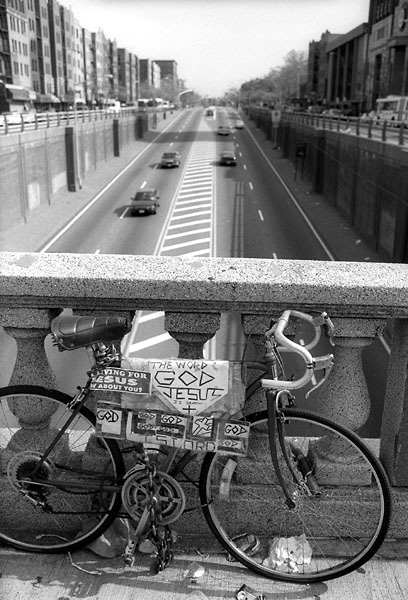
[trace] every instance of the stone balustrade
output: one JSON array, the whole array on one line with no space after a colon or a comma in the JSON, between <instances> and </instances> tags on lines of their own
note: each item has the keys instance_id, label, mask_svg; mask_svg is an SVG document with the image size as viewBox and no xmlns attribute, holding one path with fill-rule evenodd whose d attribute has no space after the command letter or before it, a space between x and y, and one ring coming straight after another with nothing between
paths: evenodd
<instances>
[{"instance_id":1,"label":"stone balustrade","mask_svg":"<svg viewBox=\"0 0 408 600\"><path fill-rule=\"evenodd\" d=\"M259 338L271 319L287 307L317 314L325 309L332 318L336 329L335 366L328 382L323 386L315 407L322 413L356 430L364 424L370 412L370 401L361 360L362 350L383 333L387 322L393 324L381 436L377 446L394 488L401 515L392 535L408 538L408 525L405 518L405 488L408 484L408 389L407 374L408 352L408 267L402 264L220 258L199 258L110 255L2 253L0 257L0 324L17 345L16 358L10 381L14 383L29 383L55 387L55 376L49 364L44 344L52 318L64 308L70 308L79 314L133 314L135 310L165 311L165 328L179 344L179 356L195 358L202 356L203 346L218 331L221 336L229 317L240 315L240 336L253 335L255 350L260 350ZM4 336L0 340L0 362L6 347Z\"/></svg>"}]
</instances>

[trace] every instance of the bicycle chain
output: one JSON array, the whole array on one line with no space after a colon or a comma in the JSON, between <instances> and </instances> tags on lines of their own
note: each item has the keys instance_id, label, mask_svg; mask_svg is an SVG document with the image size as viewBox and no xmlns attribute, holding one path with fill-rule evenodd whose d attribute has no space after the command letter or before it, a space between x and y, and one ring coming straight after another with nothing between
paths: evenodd
<instances>
[{"instance_id":1,"label":"bicycle chain","mask_svg":"<svg viewBox=\"0 0 408 600\"><path fill-rule=\"evenodd\" d=\"M168 525L162 527L159 523L160 517L160 509L155 487L154 482L157 472L156 465L150 462L145 452L143 452L142 459L145 465L148 475L149 511L150 528L147 537L157 548L155 565L154 569L156 573L164 570L172 560L173 556L172 545L173 547L173 538L171 530Z\"/></svg>"}]
</instances>

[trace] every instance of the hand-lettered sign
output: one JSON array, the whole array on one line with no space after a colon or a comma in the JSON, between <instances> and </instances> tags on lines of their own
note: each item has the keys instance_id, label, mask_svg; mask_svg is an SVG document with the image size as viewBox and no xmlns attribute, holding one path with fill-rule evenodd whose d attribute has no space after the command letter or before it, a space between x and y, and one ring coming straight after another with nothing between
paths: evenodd
<instances>
[{"instance_id":1,"label":"hand-lettered sign","mask_svg":"<svg viewBox=\"0 0 408 600\"><path fill-rule=\"evenodd\" d=\"M123 366L139 372L147 371L152 375L152 393L148 396L136 396L132 397L126 393L122 393L122 407L136 409L152 409L175 412L186 415L210 414L214 416L231 415L237 414L242 408L244 400L244 388L241 380L240 365L226 361L214 361L201 359L143 359L126 357L122 362Z\"/></svg>"}]
</instances>

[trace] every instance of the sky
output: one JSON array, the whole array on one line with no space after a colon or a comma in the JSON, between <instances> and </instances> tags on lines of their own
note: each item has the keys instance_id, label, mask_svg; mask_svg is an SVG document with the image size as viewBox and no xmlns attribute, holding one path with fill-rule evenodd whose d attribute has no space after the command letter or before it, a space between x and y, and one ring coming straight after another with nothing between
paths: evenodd
<instances>
[{"instance_id":1,"label":"sky","mask_svg":"<svg viewBox=\"0 0 408 600\"><path fill-rule=\"evenodd\" d=\"M92 31L102 30L108 38L115 39L119 47L124 47L141 58L149 58L153 60L176 60L179 78L183 79L187 88L191 88L202 96L219 97L232 88L238 88L245 82L257 77L264 77L272 69L283 65L285 58L291 50L308 52L309 42L320 40L322 33L328 30L332 33L347 33L368 19L370 0L60 0L60 4L71 7L81 26Z\"/></svg>"}]
</instances>

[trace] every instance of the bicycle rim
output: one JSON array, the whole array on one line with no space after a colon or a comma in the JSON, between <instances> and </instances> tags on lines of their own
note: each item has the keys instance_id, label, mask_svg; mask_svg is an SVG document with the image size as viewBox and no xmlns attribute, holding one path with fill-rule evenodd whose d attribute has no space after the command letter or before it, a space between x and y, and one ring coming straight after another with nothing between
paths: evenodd
<instances>
[{"instance_id":1,"label":"bicycle rim","mask_svg":"<svg viewBox=\"0 0 408 600\"><path fill-rule=\"evenodd\" d=\"M259 574L277 580L302 583L320 582L342 576L358 568L375 554L385 537L390 519L391 494L387 477L379 461L357 436L319 416L289 408L285 413L285 420L279 424L289 459L296 470L295 454L305 456L319 488L319 495L311 495L302 477L295 483L278 440L276 445L281 473L294 506L289 507L273 467L269 448L267 411L248 416L251 426L248 455L244 457L209 454L205 457L200 480L200 493L204 514L215 536L232 557Z\"/></svg>"},{"instance_id":2,"label":"bicycle rim","mask_svg":"<svg viewBox=\"0 0 408 600\"><path fill-rule=\"evenodd\" d=\"M36 552L59 552L76 549L96 539L113 521L121 505L120 480L124 472L123 462L116 442L95 437L95 418L92 412L83 407L33 478L32 473L42 454L73 412L66 405L72 398L62 393L33 386L15 386L1 389L0 394L0 452L2 467L0 474L0 539L5 543L22 550Z\"/></svg>"}]
</instances>

